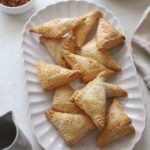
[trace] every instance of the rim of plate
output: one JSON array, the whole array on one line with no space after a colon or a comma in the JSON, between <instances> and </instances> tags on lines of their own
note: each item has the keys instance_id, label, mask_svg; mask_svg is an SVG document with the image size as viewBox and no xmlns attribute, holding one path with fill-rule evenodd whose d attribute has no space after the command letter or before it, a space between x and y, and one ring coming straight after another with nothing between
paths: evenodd
<instances>
[{"instance_id":1,"label":"rim of plate","mask_svg":"<svg viewBox=\"0 0 150 150\"><path fill-rule=\"evenodd\" d=\"M30 22L33 18L46 9L51 6L54 6L55 8L55 5L63 3L79 3L81 2L86 3L90 5L93 5L99 8L102 8L112 15L118 22L121 29L124 34L125 32L125 31L120 21L112 11L103 5L99 4L96 3L96 2L81 0L70 0L72 1L66 0L61 0L63 1L56 2L52 4L50 4L38 10L32 15L31 16L25 24L23 29L22 34L21 48L24 55L23 44L24 38L24 34L26 30L26 27ZM143 132L145 128L146 116L146 105L143 99L144 97L143 91L141 87L140 86L140 80L137 74L137 71L134 64L133 56L131 52L131 48L130 44L132 44L127 40L129 39L126 39L127 43L126 45L129 50L129 54L132 59L131 59L133 70L135 77L138 82L138 88L140 92L140 97L143 102L143 108L144 114L143 118L144 118L143 126L140 131L139 136L138 138L137 136L135 143L131 143L130 149L132 150L137 143L138 143L142 136ZM41 143L39 139L36 135L34 129L34 128L31 123L31 118L29 110L29 102L27 99L27 111L29 122L30 125L34 136L40 145L41 147L45 149ZM26 77L27 70L25 69L24 68L25 75L24 73L25 78L26 90L26 96L28 99L28 94L29 92L27 88L27 81L28 81ZM23 62L25 62L25 60L23 57Z\"/></svg>"}]
</instances>

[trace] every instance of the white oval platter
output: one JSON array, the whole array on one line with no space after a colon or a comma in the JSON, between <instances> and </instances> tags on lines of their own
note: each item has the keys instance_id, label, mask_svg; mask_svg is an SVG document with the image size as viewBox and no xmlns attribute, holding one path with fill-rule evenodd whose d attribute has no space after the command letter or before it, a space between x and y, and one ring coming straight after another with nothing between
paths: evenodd
<instances>
[{"instance_id":1,"label":"white oval platter","mask_svg":"<svg viewBox=\"0 0 150 150\"><path fill-rule=\"evenodd\" d=\"M48 53L45 47L42 46L39 42L38 36L35 34L31 34L29 31L31 28L42 23L55 18L68 18L76 16L82 15L87 12L96 8L100 10L103 14L103 17L110 21L120 32L124 33L123 28L118 20L113 13L103 6L93 4L93 3L82 1L63 1L46 7L34 14L29 20L25 26L23 33L23 38L22 45L26 75L28 96L27 100L28 104L28 111L31 125L35 136L42 147L47 150L96 150L101 150L96 145L96 139L98 135L98 130L96 130L86 137L81 140L74 148L70 148L66 145L61 137L56 130L47 120L44 115L44 111L49 107L52 100L52 92L47 93L43 91L40 85L36 75L36 63L40 60L44 60L54 64L54 62L51 57ZM128 97L124 98L119 98L127 114L132 118L134 126L136 130L135 134L121 139L107 147L103 150L131 150L141 137L143 131L145 126L145 121L146 115L145 110L145 106L142 93L140 87L138 78L136 72L128 42L126 42L123 46L119 46L111 51L113 56L118 62L122 66L122 71L113 77L110 82L118 84L124 88L128 91ZM74 82L75 88L82 86Z\"/></svg>"}]
</instances>

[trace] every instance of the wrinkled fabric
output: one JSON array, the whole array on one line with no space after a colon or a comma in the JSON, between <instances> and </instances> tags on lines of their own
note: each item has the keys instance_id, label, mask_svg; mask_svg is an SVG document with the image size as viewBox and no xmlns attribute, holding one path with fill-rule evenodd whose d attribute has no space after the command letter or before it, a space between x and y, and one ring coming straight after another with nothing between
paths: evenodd
<instances>
[{"instance_id":1,"label":"wrinkled fabric","mask_svg":"<svg viewBox=\"0 0 150 150\"><path fill-rule=\"evenodd\" d=\"M131 41L132 49L133 49L133 53L135 64L137 68L137 69L144 80L148 88L150 89L150 7L148 8L147 8L139 23Z\"/></svg>"}]
</instances>

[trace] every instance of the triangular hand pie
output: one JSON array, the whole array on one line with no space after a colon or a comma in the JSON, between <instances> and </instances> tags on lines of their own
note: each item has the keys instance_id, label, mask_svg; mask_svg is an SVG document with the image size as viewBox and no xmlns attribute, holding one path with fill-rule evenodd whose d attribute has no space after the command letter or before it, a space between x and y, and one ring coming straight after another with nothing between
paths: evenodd
<instances>
[{"instance_id":1,"label":"triangular hand pie","mask_svg":"<svg viewBox=\"0 0 150 150\"><path fill-rule=\"evenodd\" d=\"M69 68L68 64L67 63L63 57L61 53L62 50L67 50L71 52L74 52L75 47L75 43L74 45L75 41L74 38L70 35L68 34L67 36L56 39L49 38L41 36L40 38L40 42L45 46L47 47L49 52L57 64L63 67L68 68Z\"/></svg>"},{"instance_id":2,"label":"triangular hand pie","mask_svg":"<svg viewBox=\"0 0 150 150\"><path fill-rule=\"evenodd\" d=\"M41 36L43 37L40 37L40 41L43 45L47 47L49 52L55 61L56 63L57 64L63 67L68 68L68 65L64 58L62 57L60 49L61 51L62 47L63 49L62 38L57 39L53 39L45 37Z\"/></svg>"},{"instance_id":3,"label":"triangular hand pie","mask_svg":"<svg viewBox=\"0 0 150 150\"><path fill-rule=\"evenodd\" d=\"M39 61L37 65L37 74L40 81L40 83L42 87L45 91L47 91L60 86L68 83L71 81L78 79L81 77L81 72L77 70L70 70L56 65L50 64L48 64L43 61Z\"/></svg>"},{"instance_id":4,"label":"triangular hand pie","mask_svg":"<svg viewBox=\"0 0 150 150\"><path fill-rule=\"evenodd\" d=\"M119 65L113 58L108 50L104 49L103 48L100 52L97 47L96 40L94 39L90 41L82 47L82 48L79 52L78 54L82 56L94 58L96 60L101 64L108 68L109 69L119 72L117 71L121 71L121 69Z\"/></svg>"},{"instance_id":5,"label":"triangular hand pie","mask_svg":"<svg viewBox=\"0 0 150 150\"><path fill-rule=\"evenodd\" d=\"M85 18L79 17L75 17L77 18L65 19L55 19L42 24L31 29L30 32L34 32L42 35L46 37L55 38L59 38L65 34L66 33L70 31L76 27L80 24L81 24L84 19Z\"/></svg>"},{"instance_id":6,"label":"triangular hand pie","mask_svg":"<svg viewBox=\"0 0 150 150\"><path fill-rule=\"evenodd\" d=\"M103 79L104 84L106 92L106 97L109 98L120 97L127 96L128 95L127 91L118 85L116 84L112 84L104 82L108 79L106 78L110 77L112 74L112 73L108 71L103 71L97 75L102 79Z\"/></svg>"},{"instance_id":7,"label":"triangular hand pie","mask_svg":"<svg viewBox=\"0 0 150 150\"><path fill-rule=\"evenodd\" d=\"M53 110L67 113L82 113L80 109L79 109L75 103L76 102L70 102L69 100L72 95L73 95L74 91L70 85L65 85L61 86L55 89L53 99L52 108Z\"/></svg>"},{"instance_id":8,"label":"triangular hand pie","mask_svg":"<svg viewBox=\"0 0 150 150\"><path fill-rule=\"evenodd\" d=\"M80 139L86 135L95 128L95 126L92 121L88 116L81 114L74 114L66 113L56 112L50 109L45 112L46 116L49 120L57 129L61 135L64 139L67 145L71 146L71 147L77 143Z\"/></svg>"},{"instance_id":9,"label":"triangular hand pie","mask_svg":"<svg viewBox=\"0 0 150 150\"><path fill-rule=\"evenodd\" d=\"M122 88L118 85L106 83L104 83L104 85L106 89L106 94L107 98L118 97L127 96L127 91Z\"/></svg>"},{"instance_id":10,"label":"triangular hand pie","mask_svg":"<svg viewBox=\"0 0 150 150\"><path fill-rule=\"evenodd\" d=\"M64 36L62 41L63 45L63 49L60 50L66 50L71 52L74 53L76 49L76 45L75 38L72 34L72 32L68 33L70 34L67 34Z\"/></svg>"},{"instance_id":11,"label":"triangular hand pie","mask_svg":"<svg viewBox=\"0 0 150 150\"><path fill-rule=\"evenodd\" d=\"M131 134L135 132L135 130L133 126L132 125L132 121L125 113L123 109L118 100L114 99L109 109L108 114L106 120L106 125L103 131L101 132L97 142L97 144L99 147L103 147L106 146L114 141L123 137L129 134Z\"/></svg>"},{"instance_id":12,"label":"triangular hand pie","mask_svg":"<svg viewBox=\"0 0 150 150\"><path fill-rule=\"evenodd\" d=\"M87 37L92 30L93 26L94 26L98 19L101 15L101 13L97 10L93 10L95 11L92 11L84 15L83 18L85 18L85 19L79 26L75 28L74 33L76 39L76 43L79 48L80 48L84 45L85 41L87 38Z\"/></svg>"},{"instance_id":13,"label":"triangular hand pie","mask_svg":"<svg viewBox=\"0 0 150 150\"><path fill-rule=\"evenodd\" d=\"M99 21L99 23L96 36L97 45L99 50L104 49L109 49L114 47L122 43L124 43L125 37L120 33L107 21L104 18L100 18Z\"/></svg>"},{"instance_id":14,"label":"triangular hand pie","mask_svg":"<svg viewBox=\"0 0 150 150\"><path fill-rule=\"evenodd\" d=\"M107 98L120 97L127 96L127 94L128 94L126 90L119 86L120 85L107 83L106 84L105 80L112 75L111 72L106 71L102 71L98 76L103 79L104 84L106 92L106 96Z\"/></svg>"},{"instance_id":15,"label":"triangular hand pie","mask_svg":"<svg viewBox=\"0 0 150 150\"><path fill-rule=\"evenodd\" d=\"M104 127L105 123L105 113L106 97L105 88L103 84L103 80L99 75L92 81L91 81L87 84L80 90L75 91L72 97L71 96L71 101L75 101L75 102L80 108L81 109L92 119L95 124L100 130Z\"/></svg>"},{"instance_id":16,"label":"triangular hand pie","mask_svg":"<svg viewBox=\"0 0 150 150\"><path fill-rule=\"evenodd\" d=\"M86 83L94 79L97 75L99 73L102 71L107 71L112 72L113 75L114 73L115 72L111 71L102 65L98 63L95 59L88 57L81 56L71 53L67 51L62 51L62 53L64 57L67 62L71 67L74 70L81 70L83 76L81 80L82 82Z\"/></svg>"}]
</instances>

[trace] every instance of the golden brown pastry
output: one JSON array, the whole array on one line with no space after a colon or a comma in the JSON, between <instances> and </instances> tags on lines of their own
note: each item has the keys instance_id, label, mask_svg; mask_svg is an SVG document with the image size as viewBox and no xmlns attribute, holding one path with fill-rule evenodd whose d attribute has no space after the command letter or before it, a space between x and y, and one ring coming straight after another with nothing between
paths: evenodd
<instances>
[{"instance_id":1,"label":"golden brown pastry","mask_svg":"<svg viewBox=\"0 0 150 150\"><path fill-rule=\"evenodd\" d=\"M95 128L95 126L91 119L87 116L82 114L75 114L65 113L57 112L53 111L51 108L47 110L45 114L46 114L46 116L52 124L56 127L58 131L64 139L67 145L69 145L71 148L74 145L82 138Z\"/></svg>"},{"instance_id":2,"label":"golden brown pastry","mask_svg":"<svg viewBox=\"0 0 150 150\"><path fill-rule=\"evenodd\" d=\"M88 82L94 79L98 74L99 73L103 71L108 71L112 73L113 75L114 73L114 71L111 71L102 65L98 63L95 59L88 57L81 56L71 53L67 51L62 51L62 53L65 59L69 65L70 65L73 70L81 70L83 76L82 77L81 82L87 83Z\"/></svg>"},{"instance_id":3,"label":"golden brown pastry","mask_svg":"<svg viewBox=\"0 0 150 150\"><path fill-rule=\"evenodd\" d=\"M127 116L118 100L116 99L115 98L112 102L111 106L110 106L106 120L106 124L104 130L101 132L97 142L97 145L100 147L102 147L106 146L114 141L115 141L129 134L131 134L135 132L135 130L133 126L132 125L132 120Z\"/></svg>"},{"instance_id":4,"label":"golden brown pastry","mask_svg":"<svg viewBox=\"0 0 150 150\"><path fill-rule=\"evenodd\" d=\"M105 49L102 49L100 52L97 47L96 40L94 39L90 41L82 47L82 49L77 53L82 56L94 58L96 60L101 64L108 68L109 69L116 71L116 72L121 71L121 67L119 65L114 59L111 55L109 51Z\"/></svg>"},{"instance_id":5,"label":"golden brown pastry","mask_svg":"<svg viewBox=\"0 0 150 150\"><path fill-rule=\"evenodd\" d=\"M50 64L48 64L43 61L39 61L37 65L37 74L40 81L40 83L42 87L45 91L47 91L60 86L68 83L71 81L78 79L81 77L81 72L78 70L70 70L56 65Z\"/></svg>"},{"instance_id":6,"label":"golden brown pastry","mask_svg":"<svg viewBox=\"0 0 150 150\"><path fill-rule=\"evenodd\" d=\"M87 84L80 90L75 91L72 97L71 96L71 101L75 101L75 102L80 108L81 109L92 119L95 124L101 131L105 124L105 113L106 97L105 88L103 82L103 78L99 75L92 81L91 81Z\"/></svg>"},{"instance_id":7,"label":"golden brown pastry","mask_svg":"<svg viewBox=\"0 0 150 150\"><path fill-rule=\"evenodd\" d=\"M63 39L62 44L63 42L63 48L60 50L66 50L70 52L74 53L77 47L76 45L75 38L72 34L72 32L71 32L67 34L66 34Z\"/></svg>"},{"instance_id":8,"label":"golden brown pastry","mask_svg":"<svg viewBox=\"0 0 150 150\"><path fill-rule=\"evenodd\" d=\"M106 97L108 98L121 97L129 95L128 94L126 90L119 86L120 85L114 84L106 83L107 78L111 77L112 73L108 71L101 71L103 72L99 73L100 78L102 78L103 79L106 92Z\"/></svg>"},{"instance_id":9,"label":"golden brown pastry","mask_svg":"<svg viewBox=\"0 0 150 150\"><path fill-rule=\"evenodd\" d=\"M106 89L106 94L107 98L118 97L128 96L127 95L127 91L119 86L119 85L114 84L104 83L104 85Z\"/></svg>"},{"instance_id":10,"label":"golden brown pastry","mask_svg":"<svg viewBox=\"0 0 150 150\"><path fill-rule=\"evenodd\" d=\"M53 39L45 37L41 36L43 37L40 37L40 41L43 45L47 47L49 52L54 60L55 60L56 64L57 64L63 67L68 68L69 66L61 54L61 51L60 51L63 47L62 39L64 38L54 39Z\"/></svg>"},{"instance_id":11,"label":"golden brown pastry","mask_svg":"<svg viewBox=\"0 0 150 150\"><path fill-rule=\"evenodd\" d=\"M122 43L124 43L125 37L120 33L107 21L103 18L100 18L99 21L99 23L96 35L96 39L97 45L99 50L104 49L109 49L114 47Z\"/></svg>"},{"instance_id":12,"label":"golden brown pastry","mask_svg":"<svg viewBox=\"0 0 150 150\"><path fill-rule=\"evenodd\" d=\"M85 18L85 19L79 26L75 28L74 33L76 39L76 43L79 48L81 48L84 44L87 38L87 37L92 30L93 27L101 15L101 13L97 10L93 10L95 11L92 11L84 15L83 18Z\"/></svg>"},{"instance_id":13,"label":"golden brown pastry","mask_svg":"<svg viewBox=\"0 0 150 150\"><path fill-rule=\"evenodd\" d=\"M59 38L63 36L63 35L76 27L81 24L84 19L85 18L79 17L75 17L77 18L65 19L55 19L42 24L31 29L30 32L32 32L40 34L46 37L55 38Z\"/></svg>"},{"instance_id":14,"label":"golden brown pastry","mask_svg":"<svg viewBox=\"0 0 150 150\"><path fill-rule=\"evenodd\" d=\"M76 102L70 102L69 100L72 95L73 95L74 91L71 86L67 84L68 85L64 85L59 87L55 89L53 99L52 108L53 110L67 113L82 113L82 112L79 108L75 103Z\"/></svg>"},{"instance_id":15,"label":"golden brown pastry","mask_svg":"<svg viewBox=\"0 0 150 150\"><path fill-rule=\"evenodd\" d=\"M68 34L67 36L56 39L49 38L42 36L40 37L40 41L43 45L47 47L49 52L57 64L63 67L68 68L69 68L69 66L63 57L61 53L62 50L64 50L62 49L67 50L71 52L74 52L75 46L75 40L73 36L72 38L72 36Z\"/></svg>"}]
</instances>

